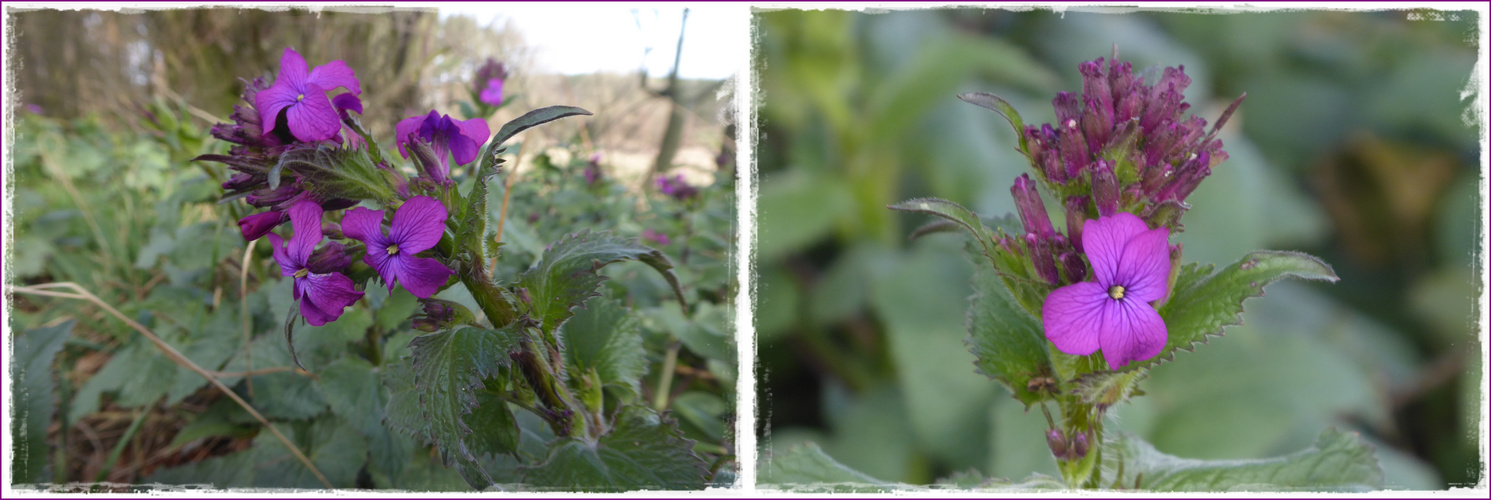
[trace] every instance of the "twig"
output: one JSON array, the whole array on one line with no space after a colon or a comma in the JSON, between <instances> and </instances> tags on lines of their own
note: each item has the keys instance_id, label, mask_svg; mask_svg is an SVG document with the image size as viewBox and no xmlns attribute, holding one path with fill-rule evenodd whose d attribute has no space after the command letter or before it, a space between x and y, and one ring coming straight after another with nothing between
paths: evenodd
<instances>
[{"instance_id":1,"label":"twig","mask_svg":"<svg viewBox=\"0 0 1491 500\"><path fill-rule=\"evenodd\" d=\"M247 276L253 251L258 240L254 239L247 244L241 263L240 276L240 287L241 317L243 329L245 368L246 372L252 372L251 355L251 319L249 314L247 298ZM246 378L247 390L250 397L254 397L254 391L251 377Z\"/></svg>"},{"instance_id":2,"label":"twig","mask_svg":"<svg viewBox=\"0 0 1491 500\"><path fill-rule=\"evenodd\" d=\"M24 287L6 286L8 292L83 300L91 302L103 309L147 338L172 361L195 372L207 380L260 422L300 461L329 489L335 488L304 453L292 443L262 415L227 386L210 373L193 362L142 325L127 317L114 308L75 283L63 282ZM76 294L47 291L53 288L62 288L74 290Z\"/></svg>"}]
</instances>

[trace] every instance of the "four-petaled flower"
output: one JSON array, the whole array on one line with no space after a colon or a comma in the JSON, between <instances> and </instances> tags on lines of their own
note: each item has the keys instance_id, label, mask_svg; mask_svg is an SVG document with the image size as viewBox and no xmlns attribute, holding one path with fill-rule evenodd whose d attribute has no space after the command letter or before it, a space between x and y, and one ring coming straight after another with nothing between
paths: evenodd
<instances>
[{"instance_id":1,"label":"four-petaled flower","mask_svg":"<svg viewBox=\"0 0 1491 500\"><path fill-rule=\"evenodd\" d=\"M283 277L294 277L293 292L295 300L299 301L301 314L310 325L319 326L336 320L342 314L343 310L363 297L364 293L354 289L352 279L335 271L338 264L345 268L346 261L328 256L315 256L315 248L324 238L321 225L322 207L313 201L304 200L296 203L288 211L294 234L286 246L279 235L272 233L267 235L273 246L273 257L281 268ZM343 251L338 245L327 249L336 252Z\"/></svg>"},{"instance_id":2,"label":"four-petaled flower","mask_svg":"<svg viewBox=\"0 0 1491 500\"><path fill-rule=\"evenodd\" d=\"M449 171L448 158L453 155L458 164L467 164L475 159L482 144L486 142L490 135L490 130L485 120L481 118L475 118L463 121L451 119L448 115L442 115L433 110L427 115L410 117L396 123L396 138L400 154L405 158L409 158L409 152L406 145L418 139L430 145L436 158L437 165L421 165L434 182L444 185L449 185L447 178Z\"/></svg>"},{"instance_id":3,"label":"four-petaled flower","mask_svg":"<svg viewBox=\"0 0 1491 500\"><path fill-rule=\"evenodd\" d=\"M338 112L327 95L328 91L342 86L354 94L361 94L358 80L353 71L341 60L332 61L308 71L305 59L291 48L287 48L281 58L279 75L272 86L258 93L255 104L264 122L262 134L269 135L279 122L279 115L283 110L290 133L297 139L304 142L311 142L332 139L341 128Z\"/></svg>"},{"instance_id":4,"label":"four-petaled flower","mask_svg":"<svg viewBox=\"0 0 1491 500\"><path fill-rule=\"evenodd\" d=\"M1092 265L1095 281L1080 282L1057 289L1047 297L1043 306L1043 320L1046 337L1062 352L1073 355L1088 355L1101 349L1110 369L1118 370L1133 361L1149 359L1161 353L1167 338L1166 325L1150 303L1166 296L1170 266L1167 227L1150 230L1141 219L1127 212L1120 212L1111 216L1085 221L1081 236L1084 249Z\"/></svg>"},{"instance_id":5,"label":"four-petaled flower","mask_svg":"<svg viewBox=\"0 0 1491 500\"><path fill-rule=\"evenodd\" d=\"M364 242L366 249L364 262L375 269L392 292L395 280L416 297L427 298L436 293L454 272L436 259L416 257L418 253L434 247L442 237L448 215L444 206L432 197L416 196L406 201L394 212L389 233L385 235L382 228L383 212L360 207L350 210L340 223L345 236Z\"/></svg>"}]
</instances>

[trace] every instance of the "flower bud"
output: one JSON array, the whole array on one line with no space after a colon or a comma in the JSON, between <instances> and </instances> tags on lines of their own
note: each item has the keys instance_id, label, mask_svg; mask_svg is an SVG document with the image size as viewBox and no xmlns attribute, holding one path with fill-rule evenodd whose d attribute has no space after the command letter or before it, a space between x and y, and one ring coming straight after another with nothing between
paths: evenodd
<instances>
[{"instance_id":1,"label":"flower bud","mask_svg":"<svg viewBox=\"0 0 1491 500\"><path fill-rule=\"evenodd\" d=\"M1119 210L1120 204L1119 186L1113 168L1113 163L1106 160L1099 159L1093 164L1091 172L1091 182L1093 197L1100 217L1112 216Z\"/></svg>"},{"instance_id":2,"label":"flower bud","mask_svg":"<svg viewBox=\"0 0 1491 500\"><path fill-rule=\"evenodd\" d=\"M252 241L260 238L267 234L280 224L288 220L287 214L282 211L269 211L248 216L243 218L238 221L241 233L245 241Z\"/></svg>"},{"instance_id":3,"label":"flower bud","mask_svg":"<svg viewBox=\"0 0 1491 500\"><path fill-rule=\"evenodd\" d=\"M1078 433L1072 440L1069 457L1074 460L1079 460L1085 457L1089 451L1088 432Z\"/></svg>"},{"instance_id":4,"label":"flower bud","mask_svg":"<svg viewBox=\"0 0 1491 500\"><path fill-rule=\"evenodd\" d=\"M322 274L340 271L348 267L352 262L351 257L348 253L345 246L338 242L330 242L314 252L306 262L306 268L313 273Z\"/></svg>"},{"instance_id":5,"label":"flower bud","mask_svg":"<svg viewBox=\"0 0 1491 500\"><path fill-rule=\"evenodd\" d=\"M1050 429L1046 434L1047 443L1050 450L1058 461L1065 461L1070 457L1068 443L1063 433L1058 429Z\"/></svg>"},{"instance_id":6,"label":"flower bud","mask_svg":"<svg viewBox=\"0 0 1491 500\"><path fill-rule=\"evenodd\" d=\"M1026 173L1016 179L1011 191L1014 198L1025 229L1027 233L1036 235L1043 243L1054 237L1055 233L1037 189Z\"/></svg>"},{"instance_id":7,"label":"flower bud","mask_svg":"<svg viewBox=\"0 0 1491 500\"><path fill-rule=\"evenodd\" d=\"M1083 281L1086 276L1086 265L1080 254L1073 252L1066 252L1061 255L1062 268L1066 273L1067 283L1077 283Z\"/></svg>"},{"instance_id":8,"label":"flower bud","mask_svg":"<svg viewBox=\"0 0 1491 500\"><path fill-rule=\"evenodd\" d=\"M449 167L441 158L437 158L432 146L421 139L410 140L406 146L421 173L420 178L429 180L435 184L448 187L454 183L447 178Z\"/></svg>"},{"instance_id":9,"label":"flower bud","mask_svg":"<svg viewBox=\"0 0 1491 500\"><path fill-rule=\"evenodd\" d=\"M322 232L327 238L334 239L343 239L344 237L341 227L339 223L327 220L322 222Z\"/></svg>"},{"instance_id":10,"label":"flower bud","mask_svg":"<svg viewBox=\"0 0 1491 500\"><path fill-rule=\"evenodd\" d=\"M1068 237L1071 244L1077 252L1083 252L1082 237L1082 230L1087 217L1087 209L1089 197L1081 195L1075 195L1067 198L1065 204L1065 211Z\"/></svg>"},{"instance_id":11,"label":"flower bud","mask_svg":"<svg viewBox=\"0 0 1491 500\"><path fill-rule=\"evenodd\" d=\"M1032 262L1039 276L1050 284L1055 285L1059 284L1059 276L1052 253L1047 243L1041 240L1035 234L1026 234L1024 238L1031 254Z\"/></svg>"}]
</instances>

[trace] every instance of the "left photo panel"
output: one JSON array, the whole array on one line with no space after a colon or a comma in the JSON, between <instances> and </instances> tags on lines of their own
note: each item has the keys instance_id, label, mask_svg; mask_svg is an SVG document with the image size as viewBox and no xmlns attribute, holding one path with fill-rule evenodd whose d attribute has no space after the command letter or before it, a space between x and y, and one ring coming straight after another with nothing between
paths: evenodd
<instances>
[{"instance_id":1,"label":"left photo panel","mask_svg":"<svg viewBox=\"0 0 1491 500\"><path fill-rule=\"evenodd\" d=\"M23 493L364 490L419 492L600 492L740 489L737 437L750 420L737 418L737 343L737 213L733 82L746 63L719 56L748 43L740 9L673 6L471 5L431 8L69 10L5 6L5 339L6 491Z\"/></svg>"}]
</instances>

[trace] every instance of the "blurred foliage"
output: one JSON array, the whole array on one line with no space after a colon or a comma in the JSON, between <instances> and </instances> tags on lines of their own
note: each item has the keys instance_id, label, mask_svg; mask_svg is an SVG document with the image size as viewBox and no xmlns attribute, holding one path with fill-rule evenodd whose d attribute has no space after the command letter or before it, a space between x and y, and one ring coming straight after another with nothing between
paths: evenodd
<instances>
[{"instance_id":1,"label":"blurred foliage","mask_svg":"<svg viewBox=\"0 0 1491 500\"><path fill-rule=\"evenodd\" d=\"M964 327L972 270L954 236L903 239L927 217L899 215L884 206L919 196L940 196L991 216L1015 211L1008 187L1028 166L1003 118L955 99L957 93L981 91L1002 95L1032 124L1054 120L1050 100L1058 90L1081 91L1077 63L1119 52L1137 68L1183 64L1194 82L1186 91L1193 112L1212 121L1240 92L1249 96L1222 134L1231 157L1194 193L1184 232L1185 260L1224 265L1257 248L1298 249L1331 261L1342 280L1336 287L1280 283L1245 313L1246 325L1157 369L1141 386L1148 395L1118 409L1110 427L1136 435L1158 448L1148 452L1197 459L1262 459L1309 448L1327 426L1358 431L1377 449L1388 488L1435 489L1480 481L1481 362L1473 312L1484 270L1474 269L1472 251L1485 234L1478 217L1479 132L1472 122L1475 12L1100 13L961 9L866 14L835 11L758 12L756 70L760 72L758 331L763 451L802 460L817 450L788 451L806 440L820 445L826 461L883 481L925 484L970 468L992 478L1020 479L1034 473L1058 475L1042 434L1047 424L974 371ZM1059 228L1063 219L1058 206L1050 215Z\"/></svg>"},{"instance_id":2,"label":"blurred foliage","mask_svg":"<svg viewBox=\"0 0 1491 500\"><path fill-rule=\"evenodd\" d=\"M13 185L16 196L10 275L17 286L66 281L80 284L217 376L279 428L336 487L467 491L467 484L456 471L440 465L433 449L391 428L384 412L416 332L409 318L419 305L409 292L372 290L337 321L322 327L296 327L295 350L308 371L293 371L283 321L295 304L266 243L247 253L235 222L242 204L219 204L221 167L187 161L201 153L226 149L226 143L206 139L206 123L173 99L146 105L144 119L130 127L111 128L96 116L66 121L25 113L16 120ZM604 268L611 299L592 299L565 328L566 336L613 339L612 329L630 332L638 356L612 377L633 382L605 391L609 408L628 400L666 411L709 464L715 485L732 484L737 357L732 334L734 274L729 271L734 220L733 172L722 170L694 199L684 200L610 180L607 166L597 166L603 179L587 184L578 139L552 152L575 160L558 164L546 153L535 170L518 174L505 204L500 183L488 197L493 220L506 213L498 280L512 282L545 252L544 243L585 227L629 238L662 233L668 242L641 241L659 248L676 263L690 309L681 312L669 285L642 263L620 264ZM212 484L217 487L322 488L322 482L251 416L200 376L176 364L138 333L91 303L16 293L8 321L25 366L16 381L27 397L11 434L26 444L16 446L15 483ZM519 465L541 463L554 437L545 424L528 412L517 412L516 456L482 453L481 465L501 484L542 477L518 475ZM454 286L439 296L480 312L466 289Z\"/></svg>"}]
</instances>

